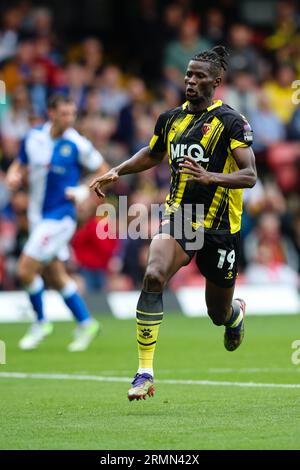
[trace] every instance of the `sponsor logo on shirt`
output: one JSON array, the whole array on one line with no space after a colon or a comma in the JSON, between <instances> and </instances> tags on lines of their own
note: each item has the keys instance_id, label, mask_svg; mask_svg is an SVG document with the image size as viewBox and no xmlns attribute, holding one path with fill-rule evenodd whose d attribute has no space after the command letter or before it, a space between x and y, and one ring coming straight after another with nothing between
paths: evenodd
<instances>
[{"instance_id":1,"label":"sponsor logo on shirt","mask_svg":"<svg viewBox=\"0 0 300 470\"><path fill-rule=\"evenodd\" d=\"M197 144L188 145L186 144L175 144L171 143L171 156L172 160L178 161L182 161L186 155L192 158L197 162L207 162L209 161L209 157L205 157L205 153L203 148L201 145Z\"/></svg>"},{"instance_id":2,"label":"sponsor logo on shirt","mask_svg":"<svg viewBox=\"0 0 300 470\"><path fill-rule=\"evenodd\" d=\"M72 152L72 147L68 144L66 144L62 146L60 150L61 156L65 157L69 157L70 156Z\"/></svg>"}]
</instances>

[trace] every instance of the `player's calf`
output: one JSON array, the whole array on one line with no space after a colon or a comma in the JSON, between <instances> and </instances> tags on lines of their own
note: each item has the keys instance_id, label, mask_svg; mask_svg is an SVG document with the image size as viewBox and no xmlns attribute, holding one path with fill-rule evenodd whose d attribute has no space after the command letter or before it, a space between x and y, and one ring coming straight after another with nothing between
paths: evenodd
<instances>
[{"instance_id":1,"label":"player's calf","mask_svg":"<svg viewBox=\"0 0 300 470\"><path fill-rule=\"evenodd\" d=\"M151 266L148 266L144 277L143 286L144 289L149 292L162 292L165 283L166 277L159 267L154 266L150 265Z\"/></svg>"},{"instance_id":2,"label":"player's calf","mask_svg":"<svg viewBox=\"0 0 300 470\"><path fill-rule=\"evenodd\" d=\"M208 306L207 311L210 318L214 324L214 325L219 326L225 325L226 323L230 318L232 313L232 308L230 304L227 308L223 305L221 306L217 305L219 306Z\"/></svg>"}]
</instances>

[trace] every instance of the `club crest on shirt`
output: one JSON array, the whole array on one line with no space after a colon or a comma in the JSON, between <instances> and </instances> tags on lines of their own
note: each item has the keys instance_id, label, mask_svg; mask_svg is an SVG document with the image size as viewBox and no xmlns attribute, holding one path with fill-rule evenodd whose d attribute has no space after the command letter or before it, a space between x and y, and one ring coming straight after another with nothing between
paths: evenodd
<instances>
[{"instance_id":1,"label":"club crest on shirt","mask_svg":"<svg viewBox=\"0 0 300 470\"><path fill-rule=\"evenodd\" d=\"M66 144L61 147L60 152L63 157L68 157L70 156L72 152L72 147L68 144Z\"/></svg>"},{"instance_id":2,"label":"club crest on shirt","mask_svg":"<svg viewBox=\"0 0 300 470\"><path fill-rule=\"evenodd\" d=\"M203 135L204 135L208 134L211 130L211 126L212 127L210 123L204 123L202 127L202 129Z\"/></svg>"}]
</instances>

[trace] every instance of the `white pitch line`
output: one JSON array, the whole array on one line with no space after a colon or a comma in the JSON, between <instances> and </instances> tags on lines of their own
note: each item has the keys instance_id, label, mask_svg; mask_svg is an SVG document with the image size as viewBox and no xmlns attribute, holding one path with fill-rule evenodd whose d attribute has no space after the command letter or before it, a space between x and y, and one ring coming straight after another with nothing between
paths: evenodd
<instances>
[{"instance_id":1,"label":"white pitch line","mask_svg":"<svg viewBox=\"0 0 300 470\"><path fill-rule=\"evenodd\" d=\"M212 373L289 373L294 372L298 373L300 372L300 368L295 367L293 368L244 368L240 369L226 368L213 368L207 369L207 372Z\"/></svg>"},{"instance_id":2,"label":"white pitch line","mask_svg":"<svg viewBox=\"0 0 300 470\"><path fill-rule=\"evenodd\" d=\"M99 382L114 382L118 383L129 382L133 379L126 377L111 377L87 375L57 374L33 373L3 372L0 373L0 378L25 379L35 379L58 380L94 381ZM226 386L256 388L272 388L295 389L300 388L300 384L259 383L253 382L239 382L221 381L199 380L181 380L162 379L154 381L157 383L176 385L189 385Z\"/></svg>"},{"instance_id":3,"label":"white pitch line","mask_svg":"<svg viewBox=\"0 0 300 470\"><path fill-rule=\"evenodd\" d=\"M197 374L219 374L240 373L244 374L261 373L300 373L300 367L291 367L289 368L243 368L239 369L229 368L219 368L197 369ZM123 370L98 370L98 373L105 376L115 376L127 374L132 372L132 370ZM182 369L180 368L175 371L180 374L185 374L189 373L191 374L195 373L195 369ZM159 374L162 375L169 374L173 374L174 370L163 369L159 369ZM78 371L75 373L81 375L89 373L86 371Z\"/></svg>"}]
</instances>

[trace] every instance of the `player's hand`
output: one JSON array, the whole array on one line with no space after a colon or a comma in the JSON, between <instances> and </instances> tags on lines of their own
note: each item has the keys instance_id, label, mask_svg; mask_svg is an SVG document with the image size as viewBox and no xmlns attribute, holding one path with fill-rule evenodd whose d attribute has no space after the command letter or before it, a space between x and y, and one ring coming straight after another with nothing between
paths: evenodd
<instances>
[{"instance_id":1,"label":"player's hand","mask_svg":"<svg viewBox=\"0 0 300 470\"><path fill-rule=\"evenodd\" d=\"M22 181L22 174L19 172L15 172L17 171L9 172L8 170L5 181L8 189L12 192L16 191L20 188Z\"/></svg>"},{"instance_id":2,"label":"player's hand","mask_svg":"<svg viewBox=\"0 0 300 470\"><path fill-rule=\"evenodd\" d=\"M105 193L103 192L102 188L108 184L109 184L118 180L119 176L116 170L112 169L108 171L108 172L101 176L97 177L93 180L89 186L92 190L93 189L99 198L103 198L105 197Z\"/></svg>"},{"instance_id":3,"label":"player's hand","mask_svg":"<svg viewBox=\"0 0 300 470\"><path fill-rule=\"evenodd\" d=\"M184 163L179 163L180 170L179 172L190 176L188 180L196 182L203 185L209 185L213 183L213 173L209 172L206 170L196 162L193 158L186 156L183 158L185 159Z\"/></svg>"},{"instance_id":4,"label":"player's hand","mask_svg":"<svg viewBox=\"0 0 300 470\"><path fill-rule=\"evenodd\" d=\"M65 191L66 198L72 201L77 204L80 204L89 198L90 194L89 187L83 184L75 187L67 187Z\"/></svg>"}]
</instances>

